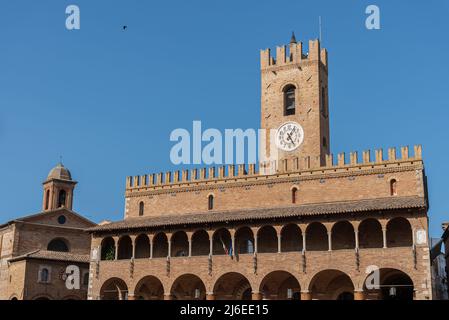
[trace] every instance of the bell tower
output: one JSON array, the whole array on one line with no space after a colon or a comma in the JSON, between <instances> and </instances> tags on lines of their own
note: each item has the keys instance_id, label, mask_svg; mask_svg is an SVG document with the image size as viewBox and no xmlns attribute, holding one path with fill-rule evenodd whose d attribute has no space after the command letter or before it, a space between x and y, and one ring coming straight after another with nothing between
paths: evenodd
<instances>
[{"instance_id":1,"label":"bell tower","mask_svg":"<svg viewBox=\"0 0 449 320\"><path fill-rule=\"evenodd\" d=\"M43 183L43 202L42 211L49 211L57 209L63 207L72 210L73 204L73 193L75 186L78 183L72 179L70 171L64 167L62 163L60 163L52 169L48 175L47 179Z\"/></svg>"},{"instance_id":2,"label":"bell tower","mask_svg":"<svg viewBox=\"0 0 449 320\"><path fill-rule=\"evenodd\" d=\"M262 50L260 54L261 64L261 128L267 130L265 153L269 155L270 143L274 143L268 132L272 129L278 130L276 136L276 142L278 153L277 170L284 163L290 164L296 161L298 168L310 168L325 165L326 155L330 153L328 90L328 65L326 49L321 49L319 40L310 40L308 46L308 53L303 53L303 44L297 41L293 33L288 47L284 45L276 48L276 57L271 56L270 49Z\"/></svg>"}]
</instances>

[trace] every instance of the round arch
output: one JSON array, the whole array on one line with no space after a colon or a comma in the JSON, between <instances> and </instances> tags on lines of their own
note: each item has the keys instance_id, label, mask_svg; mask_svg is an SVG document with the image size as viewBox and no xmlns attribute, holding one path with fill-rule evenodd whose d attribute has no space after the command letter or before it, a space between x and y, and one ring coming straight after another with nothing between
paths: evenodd
<instances>
[{"instance_id":1,"label":"round arch","mask_svg":"<svg viewBox=\"0 0 449 320\"><path fill-rule=\"evenodd\" d=\"M312 299L325 300L335 300L344 298L347 299L352 300L354 296L354 285L350 277L345 273L339 270L333 269L327 269L318 272L313 276L309 284L309 291L312 295Z\"/></svg>"},{"instance_id":2,"label":"round arch","mask_svg":"<svg viewBox=\"0 0 449 320\"><path fill-rule=\"evenodd\" d=\"M213 235L213 255L230 255L231 253L232 242L230 232L226 228L222 228L217 230L216 230Z\"/></svg>"},{"instance_id":3,"label":"round arch","mask_svg":"<svg viewBox=\"0 0 449 320\"><path fill-rule=\"evenodd\" d=\"M193 274L185 274L178 277L173 283L171 287L170 294L174 300L206 300L206 288L202 280L197 276Z\"/></svg>"},{"instance_id":4,"label":"round arch","mask_svg":"<svg viewBox=\"0 0 449 320\"><path fill-rule=\"evenodd\" d=\"M101 243L101 260L114 260L115 258L115 254L116 248L114 239L111 237L107 237L103 239Z\"/></svg>"},{"instance_id":5,"label":"round arch","mask_svg":"<svg viewBox=\"0 0 449 320\"><path fill-rule=\"evenodd\" d=\"M109 279L105 281L101 287L100 292L100 299L103 300L127 300L128 292L128 287L125 281L119 278L114 277Z\"/></svg>"},{"instance_id":6,"label":"round arch","mask_svg":"<svg viewBox=\"0 0 449 320\"><path fill-rule=\"evenodd\" d=\"M135 257L136 259L145 258L149 258L150 256L150 244L149 237L145 234L140 234L135 240Z\"/></svg>"},{"instance_id":7,"label":"round arch","mask_svg":"<svg viewBox=\"0 0 449 320\"><path fill-rule=\"evenodd\" d=\"M257 248L257 252L260 253L274 253L278 252L278 240L277 233L274 227L272 226L266 225L268 226L264 226L258 230L257 235L258 240Z\"/></svg>"},{"instance_id":8,"label":"round arch","mask_svg":"<svg viewBox=\"0 0 449 320\"><path fill-rule=\"evenodd\" d=\"M383 248L383 235L381 223L377 219L369 218L362 221L358 227L359 244L359 248Z\"/></svg>"},{"instance_id":9,"label":"round arch","mask_svg":"<svg viewBox=\"0 0 449 320\"><path fill-rule=\"evenodd\" d=\"M302 251L303 247L302 232L298 225L294 224L288 224L282 228L281 233L281 252L298 252Z\"/></svg>"},{"instance_id":10,"label":"round arch","mask_svg":"<svg viewBox=\"0 0 449 320\"><path fill-rule=\"evenodd\" d=\"M253 254L254 252L254 237L253 232L249 227L245 226L238 229L235 234L235 241L236 253L237 255L242 254Z\"/></svg>"},{"instance_id":11,"label":"round arch","mask_svg":"<svg viewBox=\"0 0 449 320\"><path fill-rule=\"evenodd\" d=\"M214 285L213 290L216 300L251 300L252 296L252 288L250 283L246 277L239 273L235 272L230 272L222 275L217 279Z\"/></svg>"},{"instance_id":12,"label":"round arch","mask_svg":"<svg viewBox=\"0 0 449 320\"><path fill-rule=\"evenodd\" d=\"M168 239L165 233L161 232L159 232L154 236L153 241L153 258L162 258L162 257L166 258L168 255Z\"/></svg>"},{"instance_id":13,"label":"round arch","mask_svg":"<svg viewBox=\"0 0 449 320\"><path fill-rule=\"evenodd\" d=\"M379 286L373 288L367 289L367 283L372 281L368 277L372 277L373 273L367 276L364 282L364 289L366 293L368 298L372 299L391 300L414 300L414 285L413 281L409 275L401 270L393 268L382 268L375 271L378 272L378 276ZM376 276L373 277L376 279Z\"/></svg>"},{"instance_id":14,"label":"round arch","mask_svg":"<svg viewBox=\"0 0 449 320\"><path fill-rule=\"evenodd\" d=\"M132 250L133 252L132 245L132 241L130 237L130 236L125 235L120 238L118 242L118 254L117 259L120 260L131 259L132 257Z\"/></svg>"},{"instance_id":15,"label":"round arch","mask_svg":"<svg viewBox=\"0 0 449 320\"><path fill-rule=\"evenodd\" d=\"M351 249L355 249L355 234L353 225L349 221L343 220L345 221L340 221L334 224L332 228L331 234L332 240L332 250Z\"/></svg>"},{"instance_id":16,"label":"round arch","mask_svg":"<svg viewBox=\"0 0 449 320\"><path fill-rule=\"evenodd\" d=\"M307 226L306 233L306 251L328 251L328 236L326 227L322 223L318 222L313 222Z\"/></svg>"},{"instance_id":17,"label":"round arch","mask_svg":"<svg viewBox=\"0 0 449 320\"><path fill-rule=\"evenodd\" d=\"M189 255L189 248L188 237L185 231L177 231L172 235L171 240L171 256L174 257L185 257Z\"/></svg>"},{"instance_id":18,"label":"round arch","mask_svg":"<svg viewBox=\"0 0 449 320\"><path fill-rule=\"evenodd\" d=\"M265 299L272 300L299 300L300 298L301 287L299 282L295 276L288 272L284 271L273 271L266 275L261 282L259 289L262 294L264 301Z\"/></svg>"},{"instance_id":19,"label":"round arch","mask_svg":"<svg viewBox=\"0 0 449 320\"><path fill-rule=\"evenodd\" d=\"M157 277L149 275L151 276L146 276L140 280L136 285L134 291L134 295L136 300L164 300L164 288L162 283Z\"/></svg>"},{"instance_id":20,"label":"round arch","mask_svg":"<svg viewBox=\"0 0 449 320\"><path fill-rule=\"evenodd\" d=\"M192 236L192 256L205 256L209 255L210 251L210 246L209 235L206 230L201 229L194 232Z\"/></svg>"},{"instance_id":21,"label":"round arch","mask_svg":"<svg viewBox=\"0 0 449 320\"><path fill-rule=\"evenodd\" d=\"M387 222L387 247L401 247L412 246L413 242L412 229L410 222L406 218L400 217L396 217Z\"/></svg>"}]
</instances>

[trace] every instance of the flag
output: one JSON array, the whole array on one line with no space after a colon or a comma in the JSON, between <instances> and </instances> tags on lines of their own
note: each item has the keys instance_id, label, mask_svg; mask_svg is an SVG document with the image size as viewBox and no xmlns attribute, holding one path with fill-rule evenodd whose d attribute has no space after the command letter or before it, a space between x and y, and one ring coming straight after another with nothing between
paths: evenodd
<instances>
[{"instance_id":1,"label":"flag","mask_svg":"<svg viewBox=\"0 0 449 320\"><path fill-rule=\"evenodd\" d=\"M230 254L229 253L229 252L223 240L221 234L220 236L220 240L222 244L223 249L226 255Z\"/></svg>"}]
</instances>

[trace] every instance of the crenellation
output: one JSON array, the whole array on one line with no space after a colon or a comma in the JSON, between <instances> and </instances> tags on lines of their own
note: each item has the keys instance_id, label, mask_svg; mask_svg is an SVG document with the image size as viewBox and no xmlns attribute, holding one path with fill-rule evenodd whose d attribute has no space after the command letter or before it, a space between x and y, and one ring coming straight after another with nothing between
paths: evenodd
<instances>
[{"instance_id":1,"label":"crenellation","mask_svg":"<svg viewBox=\"0 0 449 320\"><path fill-rule=\"evenodd\" d=\"M216 168L214 167L210 167L209 169L209 173L208 177L211 181L211 179L215 179L216 177Z\"/></svg>"},{"instance_id":2,"label":"crenellation","mask_svg":"<svg viewBox=\"0 0 449 320\"><path fill-rule=\"evenodd\" d=\"M351 152L350 155L350 165L357 165L358 163L358 153L356 152Z\"/></svg>"},{"instance_id":3,"label":"crenellation","mask_svg":"<svg viewBox=\"0 0 449 320\"><path fill-rule=\"evenodd\" d=\"M383 149L375 149L375 162L371 162L371 150L366 150L362 152L362 158L360 163L357 151L350 152L348 160L344 152L337 154L337 163L334 164L334 154L326 154L324 165L317 167L311 166L311 161L310 156L300 158L296 157L289 159L274 160L258 164L242 164L203 168L187 169L171 171L163 173L143 175L139 176L128 176L126 179L126 188L129 189L143 187L150 187L173 184L231 178L237 178L246 176L263 175L270 175L277 172L282 173L286 173L295 172L313 169L314 170L321 168L336 169L344 167L351 167L363 165L372 165L387 164L393 162L401 162L418 160L422 160L422 147L419 145L414 146L414 153L413 158L410 154L408 145L400 147L400 156L398 157L396 153L397 148L388 148L388 157L385 161L383 158Z\"/></svg>"},{"instance_id":4,"label":"crenellation","mask_svg":"<svg viewBox=\"0 0 449 320\"><path fill-rule=\"evenodd\" d=\"M409 157L409 148L408 146L405 146L401 147L401 159L404 160L408 159Z\"/></svg>"},{"instance_id":5,"label":"crenellation","mask_svg":"<svg viewBox=\"0 0 449 320\"><path fill-rule=\"evenodd\" d=\"M326 157L326 167L333 167L333 154L327 154Z\"/></svg>"},{"instance_id":6,"label":"crenellation","mask_svg":"<svg viewBox=\"0 0 449 320\"><path fill-rule=\"evenodd\" d=\"M162 173L158 173L156 177L156 185L161 185L163 181L162 182L163 176L163 174Z\"/></svg>"},{"instance_id":7,"label":"crenellation","mask_svg":"<svg viewBox=\"0 0 449 320\"><path fill-rule=\"evenodd\" d=\"M286 64L286 47L284 46L278 46L276 49L276 59L277 65L282 65Z\"/></svg>"},{"instance_id":8,"label":"crenellation","mask_svg":"<svg viewBox=\"0 0 449 320\"><path fill-rule=\"evenodd\" d=\"M260 57L261 69L265 69L276 66L281 66L289 64L299 64L305 60L316 61L320 61L323 65L327 67L328 61L328 57L327 50L323 48L320 48L320 41L317 39L309 41L309 52L303 53L303 42L291 42L288 46L284 45L276 47L275 58L271 53L271 49L268 48L260 51Z\"/></svg>"},{"instance_id":9,"label":"crenellation","mask_svg":"<svg viewBox=\"0 0 449 320\"><path fill-rule=\"evenodd\" d=\"M362 156L362 160L363 164L367 164L371 163L371 157L370 150L365 150L364 152L363 150Z\"/></svg>"},{"instance_id":10,"label":"crenellation","mask_svg":"<svg viewBox=\"0 0 449 320\"><path fill-rule=\"evenodd\" d=\"M345 153L339 153L337 156L337 166L344 166L345 164Z\"/></svg>"},{"instance_id":11,"label":"crenellation","mask_svg":"<svg viewBox=\"0 0 449 320\"><path fill-rule=\"evenodd\" d=\"M388 161L396 161L396 148L389 148L388 151Z\"/></svg>"},{"instance_id":12,"label":"crenellation","mask_svg":"<svg viewBox=\"0 0 449 320\"><path fill-rule=\"evenodd\" d=\"M206 168L201 168L199 171L200 174L199 179L201 180L205 180L206 178Z\"/></svg>"},{"instance_id":13,"label":"crenellation","mask_svg":"<svg viewBox=\"0 0 449 320\"><path fill-rule=\"evenodd\" d=\"M415 145L414 148L414 158L417 159L422 159L422 146L420 145Z\"/></svg>"},{"instance_id":14,"label":"crenellation","mask_svg":"<svg viewBox=\"0 0 449 320\"><path fill-rule=\"evenodd\" d=\"M382 163L383 161L383 151L382 149L378 149L376 150L375 151L375 163Z\"/></svg>"},{"instance_id":15,"label":"crenellation","mask_svg":"<svg viewBox=\"0 0 449 320\"><path fill-rule=\"evenodd\" d=\"M198 179L198 170L199 169L195 168L191 170L191 176L190 180L193 181L199 180Z\"/></svg>"},{"instance_id":16,"label":"crenellation","mask_svg":"<svg viewBox=\"0 0 449 320\"><path fill-rule=\"evenodd\" d=\"M171 181L172 173L170 171L165 173L165 178L164 183L166 184L170 184L172 180Z\"/></svg>"}]
</instances>

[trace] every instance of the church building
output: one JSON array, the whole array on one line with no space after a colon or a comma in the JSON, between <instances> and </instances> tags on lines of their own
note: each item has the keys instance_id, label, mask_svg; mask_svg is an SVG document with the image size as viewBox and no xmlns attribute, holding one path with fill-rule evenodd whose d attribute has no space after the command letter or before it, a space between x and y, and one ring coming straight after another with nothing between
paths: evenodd
<instances>
[{"instance_id":1,"label":"church building","mask_svg":"<svg viewBox=\"0 0 449 320\"><path fill-rule=\"evenodd\" d=\"M89 279L89 269L90 237L84 230L97 225L72 210L74 189L77 182L73 180L69 170L60 163L51 170L43 185L43 195L42 212L18 218L0 225L0 300L83 300L87 298L87 290ZM77 283L71 281L69 288L66 284L67 277L76 271ZM77 270L68 269L67 266L73 266Z\"/></svg>"}]
</instances>

